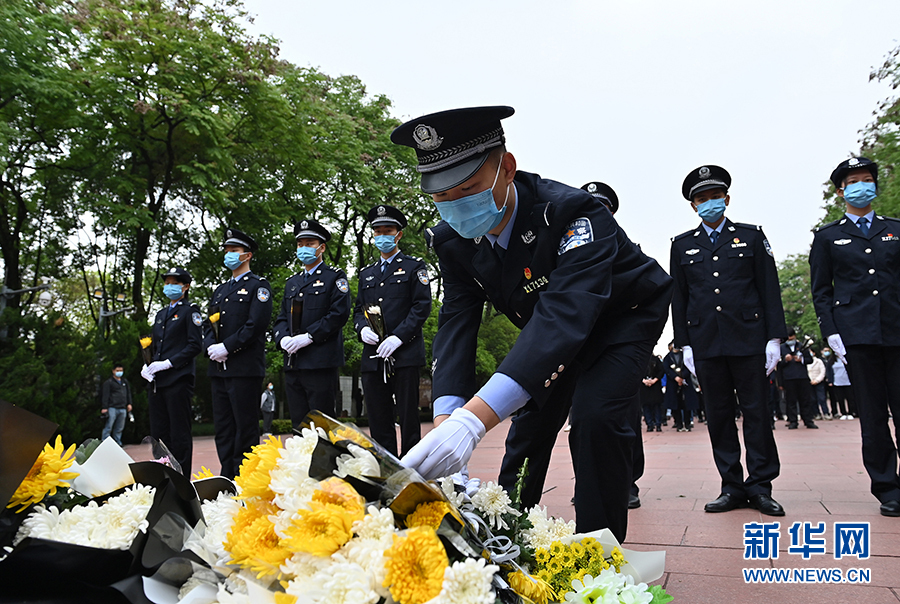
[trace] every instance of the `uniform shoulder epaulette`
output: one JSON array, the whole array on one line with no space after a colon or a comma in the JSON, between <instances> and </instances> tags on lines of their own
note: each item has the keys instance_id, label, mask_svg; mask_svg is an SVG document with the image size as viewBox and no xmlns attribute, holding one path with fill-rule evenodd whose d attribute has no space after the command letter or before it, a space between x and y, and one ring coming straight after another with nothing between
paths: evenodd
<instances>
[{"instance_id":1,"label":"uniform shoulder epaulette","mask_svg":"<svg viewBox=\"0 0 900 604\"><path fill-rule=\"evenodd\" d=\"M754 230L761 231L762 227L759 225L754 225L754 224L734 222L733 225L737 227L745 228L750 230Z\"/></svg>"},{"instance_id":2,"label":"uniform shoulder epaulette","mask_svg":"<svg viewBox=\"0 0 900 604\"><path fill-rule=\"evenodd\" d=\"M452 239L458 235L448 223L444 220L431 227L424 228L424 236L429 249L433 249L437 246L442 244Z\"/></svg>"},{"instance_id":3,"label":"uniform shoulder epaulette","mask_svg":"<svg viewBox=\"0 0 900 604\"><path fill-rule=\"evenodd\" d=\"M877 215L876 213L876 217L883 220L895 222L900 222L900 218L885 216Z\"/></svg>"},{"instance_id":4,"label":"uniform shoulder epaulette","mask_svg":"<svg viewBox=\"0 0 900 604\"><path fill-rule=\"evenodd\" d=\"M815 228L813 232L819 232L819 231L830 227L836 225L841 224L843 220L847 220L845 218L841 218L831 222Z\"/></svg>"},{"instance_id":5,"label":"uniform shoulder epaulette","mask_svg":"<svg viewBox=\"0 0 900 604\"><path fill-rule=\"evenodd\" d=\"M693 236L693 235L696 231L696 229L691 229L693 230L690 230L675 236L671 238L671 241L674 242L679 240L688 236Z\"/></svg>"}]
</instances>

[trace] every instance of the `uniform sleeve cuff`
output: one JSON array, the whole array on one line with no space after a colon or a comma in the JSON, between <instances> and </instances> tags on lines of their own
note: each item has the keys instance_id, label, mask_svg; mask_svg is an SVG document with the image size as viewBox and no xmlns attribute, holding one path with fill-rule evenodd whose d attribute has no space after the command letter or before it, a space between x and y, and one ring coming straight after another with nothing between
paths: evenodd
<instances>
[{"instance_id":1,"label":"uniform sleeve cuff","mask_svg":"<svg viewBox=\"0 0 900 604\"><path fill-rule=\"evenodd\" d=\"M450 395L446 395L437 398L433 403L433 417L436 417L440 415L450 415L455 409L463 407L465 403L465 399L463 397Z\"/></svg>"},{"instance_id":2,"label":"uniform sleeve cuff","mask_svg":"<svg viewBox=\"0 0 900 604\"><path fill-rule=\"evenodd\" d=\"M521 385L507 375L500 373L495 373L476 395L483 400L496 414L502 420L509 416L514 412L524 406L531 397Z\"/></svg>"}]
</instances>

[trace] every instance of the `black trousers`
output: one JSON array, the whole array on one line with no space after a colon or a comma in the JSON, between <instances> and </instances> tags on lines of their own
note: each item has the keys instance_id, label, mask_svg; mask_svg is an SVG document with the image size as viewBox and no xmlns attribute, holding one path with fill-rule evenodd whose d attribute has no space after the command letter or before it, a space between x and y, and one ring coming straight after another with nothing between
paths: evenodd
<instances>
[{"instance_id":1,"label":"black trousers","mask_svg":"<svg viewBox=\"0 0 900 604\"><path fill-rule=\"evenodd\" d=\"M216 448L221 467L221 475L228 478L234 478L239 471L245 453L249 453L259 442L258 403L260 388L264 376L252 377L219 377L214 375L210 377L211 385Z\"/></svg>"},{"instance_id":2,"label":"black trousers","mask_svg":"<svg viewBox=\"0 0 900 604\"><path fill-rule=\"evenodd\" d=\"M632 470L632 483L630 489L631 495L638 496L639 492L639 488L636 483L643 475L645 467L645 458L643 445L641 425L642 415L642 409L640 401L640 394L636 392L633 406L636 410L632 424L632 429L635 434L635 439L632 454L632 459L633 463Z\"/></svg>"},{"instance_id":3,"label":"black trousers","mask_svg":"<svg viewBox=\"0 0 900 604\"><path fill-rule=\"evenodd\" d=\"M882 503L900 499L900 477L898 473L898 447L894 439L900 436L900 347L874 346L847 346L847 367L861 430L863 462L871 481L871 491ZM893 438L888 422L890 409L895 432Z\"/></svg>"},{"instance_id":4,"label":"black trousers","mask_svg":"<svg viewBox=\"0 0 900 604\"><path fill-rule=\"evenodd\" d=\"M628 500L634 477L635 447L639 432L640 403L637 394L655 340L612 345L606 349L592 365L575 374L564 375L557 385L552 398L541 408L530 402L515 416L506 441L506 453L503 460L499 480L504 489L512 490L518 470L527 457L529 472L523 492L523 503L527 508L539 503L554 443L571 410L569 441L575 475L575 508L578 533L608 527L620 542L624 541L627 530Z\"/></svg>"},{"instance_id":5,"label":"black trousers","mask_svg":"<svg viewBox=\"0 0 900 604\"><path fill-rule=\"evenodd\" d=\"M335 404L339 381L339 367L315 369L302 369L285 371L286 396L293 429L298 429L306 415L312 410L317 410L331 417L336 417Z\"/></svg>"},{"instance_id":6,"label":"black trousers","mask_svg":"<svg viewBox=\"0 0 900 604\"><path fill-rule=\"evenodd\" d=\"M771 482L780 474L780 465L768 407L768 394L769 384L765 371L765 354L747 356L725 356L695 361L698 377L704 389L708 432L711 441L715 463L722 479L722 491L742 498L758 494L771 495ZM743 415L743 432L746 455L747 477L745 481L741 461L741 445L738 437L735 416L737 408L735 390L740 400L740 408Z\"/></svg>"},{"instance_id":7,"label":"black trousers","mask_svg":"<svg viewBox=\"0 0 900 604\"><path fill-rule=\"evenodd\" d=\"M831 386L831 408L833 416L843 416L848 415L848 409L852 407L849 403L852 398L852 393L851 386Z\"/></svg>"},{"instance_id":8,"label":"black trousers","mask_svg":"<svg viewBox=\"0 0 900 604\"><path fill-rule=\"evenodd\" d=\"M179 379L176 383L163 387L155 386L152 382L149 386L148 396L150 435L165 444L181 467L184 475L190 478L192 469L191 403L194 389L192 376L185 376L186 379Z\"/></svg>"},{"instance_id":9,"label":"black trousers","mask_svg":"<svg viewBox=\"0 0 900 604\"><path fill-rule=\"evenodd\" d=\"M362 372L362 379L370 431L372 438L392 453L397 454L397 441L394 420L395 416L399 418L401 432L400 457L404 456L421 438L420 423L418 415L419 385L419 367L398 367L385 384L382 372Z\"/></svg>"},{"instance_id":10,"label":"black trousers","mask_svg":"<svg viewBox=\"0 0 900 604\"><path fill-rule=\"evenodd\" d=\"M808 379L785 379L783 385L785 395L786 411L789 423L798 423L798 414L802 420L807 425L813 422L815 414L815 409L812 401L810 385Z\"/></svg>"}]
</instances>

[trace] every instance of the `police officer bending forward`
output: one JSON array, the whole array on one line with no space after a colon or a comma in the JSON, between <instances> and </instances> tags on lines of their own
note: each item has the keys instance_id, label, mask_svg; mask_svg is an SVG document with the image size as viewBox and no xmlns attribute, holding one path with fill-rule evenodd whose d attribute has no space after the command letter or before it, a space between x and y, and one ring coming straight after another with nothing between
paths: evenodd
<instances>
[{"instance_id":1,"label":"police officer bending forward","mask_svg":"<svg viewBox=\"0 0 900 604\"><path fill-rule=\"evenodd\" d=\"M252 238L239 230L231 228L225 231L225 266L232 271L232 277L213 292L204 336L203 347L210 359L208 371L211 384L216 446L223 476L231 478L237 474L244 455L259 443L258 411L256 402L265 370L265 341L272 310L271 290L267 280L250 272L249 263L258 246ZM210 322L218 316L218 321Z\"/></svg>"},{"instance_id":2,"label":"police officer bending forward","mask_svg":"<svg viewBox=\"0 0 900 604\"><path fill-rule=\"evenodd\" d=\"M526 506L538 502L553 445L571 407L570 445L576 474L575 505L579 532L609 527L619 540L624 540L632 472L633 416L637 413L635 396L649 356L666 320L672 279L628 238L603 204L587 192L516 170L516 159L506 151L500 120L514 114L511 107L483 107L447 111L411 120L394 131L391 140L416 149L423 192L430 193L444 221L432 230L434 246L439 256L445 292L433 349L436 426L402 461L430 478L459 471L486 431L518 410L509 433L500 483L510 489L518 467L505 458L520 460L526 450L531 472L524 496ZM476 394L474 370L478 327L486 300L523 330L492 378Z\"/></svg>"},{"instance_id":3,"label":"police officer bending forward","mask_svg":"<svg viewBox=\"0 0 900 604\"><path fill-rule=\"evenodd\" d=\"M354 310L354 326L364 344L361 363L363 387L372 438L393 453L398 453L394 417L399 415L401 434L401 455L405 455L421 438L418 410L419 382L419 368L425 364L425 351L422 328L431 311L431 296L428 273L424 262L401 252L397 246L408 220L399 209L386 205L380 205L371 209L367 217L374 231L375 246L380 250L380 260L360 270L358 294ZM368 325L364 313L372 304L380 307L387 335L382 342ZM386 378L384 359L392 358L393 376Z\"/></svg>"},{"instance_id":4,"label":"police officer bending forward","mask_svg":"<svg viewBox=\"0 0 900 604\"><path fill-rule=\"evenodd\" d=\"M294 233L297 243L296 256L306 269L286 281L281 308L273 328L275 341L284 352L286 393L293 428L298 429L305 416L312 410L318 410L330 416L335 416L335 405L339 381L339 369L344 363L343 336L342 329L349 316L351 303L347 278L342 270L328 266L322 260L331 233L315 219L303 219L295 225Z\"/></svg>"}]
</instances>

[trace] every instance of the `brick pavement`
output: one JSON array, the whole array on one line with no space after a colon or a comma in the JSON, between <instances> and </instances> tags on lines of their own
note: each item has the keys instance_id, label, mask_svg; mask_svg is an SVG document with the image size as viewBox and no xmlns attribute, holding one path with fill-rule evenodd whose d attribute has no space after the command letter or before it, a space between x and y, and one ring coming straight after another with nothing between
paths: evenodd
<instances>
[{"instance_id":1,"label":"brick pavement","mask_svg":"<svg viewBox=\"0 0 900 604\"><path fill-rule=\"evenodd\" d=\"M786 508L786 517L774 519L747 508L723 514L705 514L703 504L719 495L719 482L704 424L697 424L691 433L679 433L666 427L662 433L642 433L647 459L645 474L640 482L642 506L630 512L627 547L637 550L666 550L666 572L659 582L681 603L762 602L818 603L861 602L868 604L900 604L900 518L880 517L877 500L869 493L869 482L861 461L859 425L857 421L820 421L821 430L788 430L779 421L775 434L782 465L781 476L775 481L773 496ZM868 585L834 584L745 584L741 568L871 568L871 581ZM566 435L562 432L557 440L542 501L553 515L573 520L575 511L570 503L574 482ZM834 559L831 532L835 521L870 522L872 555L868 560ZM743 523L781 521L781 542L779 559L764 561L743 560ZM788 528L794 521L826 522L827 553L804 561L801 556L786 553L789 543ZM470 475L496 481L509 421L489 433L479 445L469 465ZM194 472L204 465L215 471L219 469L212 438L196 438L194 453ZM126 448L136 460L147 458L138 445ZM423 431L430 429L431 424L423 424Z\"/></svg>"}]
</instances>

